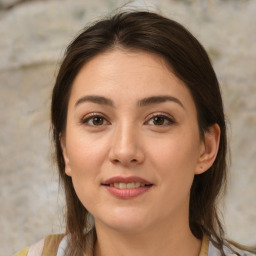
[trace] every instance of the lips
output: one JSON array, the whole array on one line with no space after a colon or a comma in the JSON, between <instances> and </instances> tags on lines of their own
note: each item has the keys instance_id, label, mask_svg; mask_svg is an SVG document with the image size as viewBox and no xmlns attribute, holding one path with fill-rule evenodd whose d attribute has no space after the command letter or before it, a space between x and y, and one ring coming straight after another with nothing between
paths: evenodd
<instances>
[{"instance_id":1,"label":"lips","mask_svg":"<svg viewBox=\"0 0 256 256\"><path fill-rule=\"evenodd\" d=\"M151 188L153 184L146 180L136 176L126 177L116 176L118 177L113 177L103 182L102 184L106 189L109 192L116 197L120 199L128 199L140 196L146 192Z\"/></svg>"},{"instance_id":2,"label":"lips","mask_svg":"<svg viewBox=\"0 0 256 256\"><path fill-rule=\"evenodd\" d=\"M132 189L140 187L142 187L147 186L143 183L135 182L126 183L120 182L122 183L112 183L108 185L111 187L115 187L121 189Z\"/></svg>"},{"instance_id":3,"label":"lips","mask_svg":"<svg viewBox=\"0 0 256 256\"><path fill-rule=\"evenodd\" d=\"M106 185L108 185L116 183L141 183L147 185L153 185L150 182L142 178L135 176L125 177L117 176L115 177L111 177L113 178L108 179L101 184Z\"/></svg>"}]
</instances>

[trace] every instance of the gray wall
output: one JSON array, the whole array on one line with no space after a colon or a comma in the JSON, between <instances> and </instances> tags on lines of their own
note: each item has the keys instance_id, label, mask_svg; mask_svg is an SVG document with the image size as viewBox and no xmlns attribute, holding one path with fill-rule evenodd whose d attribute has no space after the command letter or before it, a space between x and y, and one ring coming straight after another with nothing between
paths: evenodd
<instances>
[{"instance_id":1,"label":"gray wall","mask_svg":"<svg viewBox=\"0 0 256 256\"><path fill-rule=\"evenodd\" d=\"M127 1L101 0L88 1L83 0L33 1L0 0L0 145L0 226L1 256L10 255L50 233L63 231L63 191L58 189L58 180L55 167L51 157L49 129L49 115L50 95L59 62L67 44L88 22L104 16ZM256 239L256 112L256 0L250 0L157 0L153 1L134 1L135 6L149 5L162 11L162 13L181 22L195 34L209 52L222 87L226 114L230 124L229 135L231 142L232 162L228 192L223 202L223 209L228 237L248 245L256 245Z\"/></svg>"}]
</instances>

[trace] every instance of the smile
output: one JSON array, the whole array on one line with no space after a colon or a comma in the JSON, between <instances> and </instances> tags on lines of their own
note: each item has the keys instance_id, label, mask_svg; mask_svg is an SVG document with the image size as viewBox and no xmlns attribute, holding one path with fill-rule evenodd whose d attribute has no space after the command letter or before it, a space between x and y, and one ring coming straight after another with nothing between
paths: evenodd
<instances>
[{"instance_id":1,"label":"smile","mask_svg":"<svg viewBox=\"0 0 256 256\"><path fill-rule=\"evenodd\" d=\"M135 183L136 182L133 182L129 183L112 183L108 185L111 187L113 187L121 189L132 189L140 187L142 187L146 186L146 184L137 182Z\"/></svg>"},{"instance_id":2,"label":"smile","mask_svg":"<svg viewBox=\"0 0 256 256\"><path fill-rule=\"evenodd\" d=\"M139 177L123 177L117 176L119 177L114 177L107 180L103 183L102 184L107 191L112 195L117 198L122 199L129 199L137 197L141 195L150 190L150 189L153 185L148 181Z\"/></svg>"}]
</instances>

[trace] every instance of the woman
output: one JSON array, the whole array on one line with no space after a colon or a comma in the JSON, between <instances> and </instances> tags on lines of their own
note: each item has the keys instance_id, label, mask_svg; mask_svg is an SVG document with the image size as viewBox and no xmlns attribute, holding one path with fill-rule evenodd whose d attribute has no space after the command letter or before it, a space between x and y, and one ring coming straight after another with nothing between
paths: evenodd
<instances>
[{"instance_id":1,"label":"woman","mask_svg":"<svg viewBox=\"0 0 256 256\"><path fill-rule=\"evenodd\" d=\"M205 50L193 36L178 23L154 13L146 12L124 12L98 22L84 30L68 47L57 77L52 98L52 126L59 173L65 189L67 207L66 216L66 234L49 236L30 248L17 255L87 255L102 256L113 255L188 255L192 256L239 255L253 255L234 246L224 240L224 231L217 212L217 200L225 185L226 177L226 129L221 96L217 79Z\"/></svg>"}]
</instances>

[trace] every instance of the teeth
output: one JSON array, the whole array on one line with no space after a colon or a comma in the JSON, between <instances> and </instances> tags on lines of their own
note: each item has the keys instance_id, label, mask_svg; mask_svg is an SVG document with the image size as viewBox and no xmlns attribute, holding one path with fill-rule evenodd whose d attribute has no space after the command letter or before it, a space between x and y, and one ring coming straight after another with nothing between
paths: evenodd
<instances>
[{"instance_id":1,"label":"teeth","mask_svg":"<svg viewBox=\"0 0 256 256\"><path fill-rule=\"evenodd\" d=\"M114 183L114 187L119 188L119 183Z\"/></svg>"},{"instance_id":2,"label":"teeth","mask_svg":"<svg viewBox=\"0 0 256 256\"><path fill-rule=\"evenodd\" d=\"M119 183L119 188L122 189L126 189L127 187L125 183Z\"/></svg>"},{"instance_id":3,"label":"teeth","mask_svg":"<svg viewBox=\"0 0 256 256\"><path fill-rule=\"evenodd\" d=\"M127 189L130 189L135 188L135 184L133 183L128 183L126 186Z\"/></svg>"},{"instance_id":4,"label":"teeth","mask_svg":"<svg viewBox=\"0 0 256 256\"><path fill-rule=\"evenodd\" d=\"M146 185L138 182L135 183L133 182L131 183L118 183L110 184L110 187L115 187L121 189L131 189L140 187L144 187Z\"/></svg>"}]
</instances>

